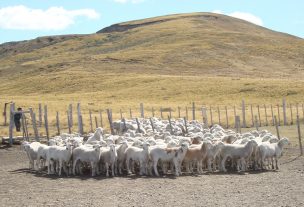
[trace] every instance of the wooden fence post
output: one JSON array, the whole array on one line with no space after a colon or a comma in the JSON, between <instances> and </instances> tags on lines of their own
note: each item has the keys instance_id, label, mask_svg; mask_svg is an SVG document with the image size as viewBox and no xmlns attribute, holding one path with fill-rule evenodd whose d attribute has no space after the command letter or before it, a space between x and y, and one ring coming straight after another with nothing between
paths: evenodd
<instances>
[{"instance_id":1,"label":"wooden fence post","mask_svg":"<svg viewBox=\"0 0 304 207\"><path fill-rule=\"evenodd\" d=\"M128 130L127 129L125 118L122 118L124 129L123 128L122 133Z\"/></svg>"},{"instance_id":2,"label":"wooden fence post","mask_svg":"<svg viewBox=\"0 0 304 207\"><path fill-rule=\"evenodd\" d=\"M260 108L258 104L257 106L258 112L259 124L260 128L262 126L261 123L260 110Z\"/></svg>"},{"instance_id":3,"label":"wooden fence post","mask_svg":"<svg viewBox=\"0 0 304 207\"><path fill-rule=\"evenodd\" d=\"M254 122L253 109L252 104L250 105L251 109L251 117L252 123L252 127L254 127Z\"/></svg>"},{"instance_id":4,"label":"wooden fence post","mask_svg":"<svg viewBox=\"0 0 304 207\"><path fill-rule=\"evenodd\" d=\"M298 104L297 102L296 104L296 115L298 116L299 115Z\"/></svg>"},{"instance_id":5,"label":"wooden fence post","mask_svg":"<svg viewBox=\"0 0 304 207\"><path fill-rule=\"evenodd\" d=\"M239 133L240 133L240 116L235 116L235 124L236 132Z\"/></svg>"},{"instance_id":6,"label":"wooden fence post","mask_svg":"<svg viewBox=\"0 0 304 207\"><path fill-rule=\"evenodd\" d=\"M292 104L290 102L290 111L291 119L290 124L293 125L293 117Z\"/></svg>"},{"instance_id":7,"label":"wooden fence post","mask_svg":"<svg viewBox=\"0 0 304 207\"><path fill-rule=\"evenodd\" d=\"M300 155L303 156L303 151L301 137L300 122L299 115L297 115L297 121L298 135L299 143L300 151Z\"/></svg>"},{"instance_id":8,"label":"wooden fence post","mask_svg":"<svg viewBox=\"0 0 304 207\"><path fill-rule=\"evenodd\" d=\"M278 125L276 116L274 116L275 123L276 131L278 139L280 139L280 137Z\"/></svg>"},{"instance_id":9,"label":"wooden fence post","mask_svg":"<svg viewBox=\"0 0 304 207\"><path fill-rule=\"evenodd\" d=\"M137 128L139 134L140 132L141 134L140 124L138 118L136 118L136 121L138 129Z\"/></svg>"},{"instance_id":10,"label":"wooden fence post","mask_svg":"<svg viewBox=\"0 0 304 207\"><path fill-rule=\"evenodd\" d=\"M35 113L34 113L32 108L29 108L31 118L34 131L35 139L37 141L39 141L39 137L38 130L36 124L36 117Z\"/></svg>"},{"instance_id":11,"label":"wooden fence post","mask_svg":"<svg viewBox=\"0 0 304 207\"><path fill-rule=\"evenodd\" d=\"M266 126L268 126L268 121L267 112L266 105L264 103L265 115L266 121L265 119L266 123Z\"/></svg>"},{"instance_id":12,"label":"wooden fence post","mask_svg":"<svg viewBox=\"0 0 304 207\"><path fill-rule=\"evenodd\" d=\"M188 121L188 107L186 107L186 118Z\"/></svg>"},{"instance_id":13,"label":"wooden fence post","mask_svg":"<svg viewBox=\"0 0 304 207\"><path fill-rule=\"evenodd\" d=\"M69 111L68 109L69 112L70 126L73 127L73 109L72 104L69 104Z\"/></svg>"},{"instance_id":14,"label":"wooden fence post","mask_svg":"<svg viewBox=\"0 0 304 207\"><path fill-rule=\"evenodd\" d=\"M212 108L210 104L210 117L211 125L213 125L213 121L212 112Z\"/></svg>"},{"instance_id":15,"label":"wooden fence post","mask_svg":"<svg viewBox=\"0 0 304 207\"><path fill-rule=\"evenodd\" d=\"M194 121L196 119L195 114L195 102L193 102L192 105L192 117Z\"/></svg>"},{"instance_id":16,"label":"wooden fence post","mask_svg":"<svg viewBox=\"0 0 304 207\"><path fill-rule=\"evenodd\" d=\"M80 103L77 103L77 108L78 122L78 131L81 136L83 133L83 125L81 112Z\"/></svg>"},{"instance_id":17,"label":"wooden fence post","mask_svg":"<svg viewBox=\"0 0 304 207\"><path fill-rule=\"evenodd\" d=\"M113 135L114 135L114 131L112 119L112 115L110 111L110 109L105 110L107 111L107 114L110 127L111 133Z\"/></svg>"},{"instance_id":18,"label":"wooden fence post","mask_svg":"<svg viewBox=\"0 0 304 207\"><path fill-rule=\"evenodd\" d=\"M56 123L57 131L57 135L60 135L60 124L59 113L57 110L56 115Z\"/></svg>"},{"instance_id":19,"label":"wooden fence post","mask_svg":"<svg viewBox=\"0 0 304 207\"><path fill-rule=\"evenodd\" d=\"M202 107L202 112L203 122L205 127L208 128L208 122L207 113L207 109L204 107Z\"/></svg>"},{"instance_id":20,"label":"wooden fence post","mask_svg":"<svg viewBox=\"0 0 304 207\"><path fill-rule=\"evenodd\" d=\"M255 125L257 132L259 130L258 125L259 127L257 115L255 115Z\"/></svg>"},{"instance_id":21,"label":"wooden fence post","mask_svg":"<svg viewBox=\"0 0 304 207\"><path fill-rule=\"evenodd\" d=\"M144 118L144 108L143 103L140 103L140 108L141 118Z\"/></svg>"},{"instance_id":22,"label":"wooden fence post","mask_svg":"<svg viewBox=\"0 0 304 207\"><path fill-rule=\"evenodd\" d=\"M152 118L150 118L150 122L153 132L155 131L153 122Z\"/></svg>"},{"instance_id":23,"label":"wooden fence post","mask_svg":"<svg viewBox=\"0 0 304 207\"><path fill-rule=\"evenodd\" d=\"M184 117L184 121L185 129L186 134L188 134L187 121L186 117Z\"/></svg>"},{"instance_id":24,"label":"wooden fence post","mask_svg":"<svg viewBox=\"0 0 304 207\"><path fill-rule=\"evenodd\" d=\"M304 121L304 104L302 104L302 108L303 118Z\"/></svg>"},{"instance_id":25,"label":"wooden fence post","mask_svg":"<svg viewBox=\"0 0 304 207\"><path fill-rule=\"evenodd\" d=\"M170 127L170 133L173 134L173 129L170 116L168 116L168 119Z\"/></svg>"},{"instance_id":26,"label":"wooden fence post","mask_svg":"<svg viewBox=\"0 0 304 207\"><path fill-rule=\"evenodd\" d=\"M21 116L22 121L23 135L23 137L27 138L26 139L26 141L29 141L28 129L27 124L26 118L23 112L22 114L22 118Z\"/></svg>"},{"instance_id":27,"label":"wooden fence post","mask_svg":"<svg viewBox=\"0 0 304 207\"><path fill-rule=\"evenodd\" d=\"M95 124L97 130L98 127L98 120L96 116L94 116L95 120Z\"/></svg>"},{"instance_id":28,"label":"wooden fence post","mask_svg":"<svg viewBox=\"0 0 304 207\"><path fill-rule=\"evenodd\" d=\"M243 99L242 101L242 114L243 124L243 128L246 128L247 127L246 120L246 112L245 114L246 110L245 103Z\"/></svg>"},{"instance_id":29,"label":"wooden fence post","mask_svg":"<svg viewBox=\"0 0 304 207\"><path fill-rule=\"evenodd\" d=\"M284 124L286 127L287 123L286 109L286 101L284 97L283 102L283 107L282 105L283 109L283 116Z\"/></svg>"},{"instance_id":30,"label":"wooden fence post","mask_svg":"<svg viewBox=\"0 0 304 207\"><path fill-rule=\"evenodd\" d=\"M227 106L225 106L226 118L226 126L227 130L229 127L228 119L228 115Z\"/></svg>"},{"instance_id":31,"label":"wooden fence post","mask_svg":"<svg viewBox=\"0 0 304 207\"><path fill-rule=\"evenodd\" d=\"M39 109L38 113L40 114L38 115L39 123L38 122L40 128L42 125L42 106L40 102L38 107Z\"/></svg>"},{"instance_id":32,"label":"wooden fence post","mask_svg":"<svg viewBox=\"0 0 304 207\"><path fill-rule=\"evenodd\" d=\"M44 115L45 127L47 140L49 141L49 133L48 118L48 112L47 105L44 105Z\"/></svg>"},{"instance_id":33,"label":"wooden fence post","mask_svg":"<svg viewBox=\"0 0 304 207\"><path fill-rule=\"evenodd\" d=\"M9 143L12 147L13 143L13 136L14 120L14 115L15 107L15 103L11 103L10 106L10 118L9 133Z\"/></svg>"},{"instance_id":34,"label":"wooden fence post","mask_svg":"<svg viewBox=\"0 0 304 207\"><path fill-rule=\"evenodd\" d=\"M91 110L89 110L89 114L90 124L90 132L93 132L93 127L92 114Z\"/></svg>"},{"instance_id":35,"label":"wooden fence post","mask_svg":"<svg viewBox=\"0 0 304 207\"><path fill-rule=\"evenodd\" d=\"M275 125L274 120L274 118L273 107L271 103L271 108L272 122L272 126L274 126Z\"/></svg>"},{"instance_id":36,"label":"wooden fence post","mask_svg":"<svg viewBox=\"0 0 304 207\"><path fill-rule=\"evenodd\" d=\"M10 103L5 103L4 106L3 117L4 115L4 126L8 125L7 124L7 105Z\"/></svg>"},{"instance_id":37,"label":"wooden fence post","mask_svg":"<svg viewBox=\"0 0 304 207\"><path fill-rule=\"evenodd\" d=\"M100 125L103 129L103 123L102 110L99 110L100 121Z\"/></svg>"},{"instance_id":38,"label":"wooden fence post","mask_svg":"<svg viewBox=\"0 0 304 207\"><path fill-rule=\"evenodd\" d=\"M180 109L179 105L178 108L178 118L181 118Z\"/></svg>"},{"instance_id":39,"label":"wooden fence post","mask_svg":"<svg viewBox=\"0 0 304 207\"><path fill-rule=\"evenodd\" d=\"M278 112L278 125L280 126L281 121L280 116L280 109L279 104L277 104Z\"/></svg>"},{"instance_id":40,"label":"wooden fence post","mask_svg":"<svg viewBox=\"0 0 304 207\"><path fill-rule=\"evenodd\" d=\"M220 110L219 106L217 107L218 113L219 125L221 125L221 121Z\"/></svg>"},{"instance_id":41,"label":"wooden fence post","mask_svg":"<svg viewBox=\"0 0 304 207\"><path fill-rule=\"evenodd\" d=\"M71 131L70 115L69 110L67 112L67 118L68 126L69 134L73 133Z\"/></svg>"}]
</instances>

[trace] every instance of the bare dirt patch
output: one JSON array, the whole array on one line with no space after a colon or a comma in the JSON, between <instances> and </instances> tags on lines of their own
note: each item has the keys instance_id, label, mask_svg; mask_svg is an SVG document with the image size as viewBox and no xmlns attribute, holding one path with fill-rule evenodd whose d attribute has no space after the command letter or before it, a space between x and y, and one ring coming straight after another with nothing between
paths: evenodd
<instances>
[{"instance_id":1,"label":"bare dirt patch","mask_svg":"<svg viewBox=\"0 0 304 207\"><path fill-rule=\"evenodd\" d=\"M184 175L180 177L166 176L160 178L150 177L129 176L110 178L106 178L102 176L93 178L88 176L78 177L66 177L48 176L44 173L38 173L28 170L28 161L25 153L16 146L9 148L2 146L0 150L0 206L158 206L276 206L304 206L304 157L297 157L298 153L297 149L289 147L280 161L280 171L248 172L242 174L234 173L217 173L198 175Z\"/></svg>"}]
</instances>

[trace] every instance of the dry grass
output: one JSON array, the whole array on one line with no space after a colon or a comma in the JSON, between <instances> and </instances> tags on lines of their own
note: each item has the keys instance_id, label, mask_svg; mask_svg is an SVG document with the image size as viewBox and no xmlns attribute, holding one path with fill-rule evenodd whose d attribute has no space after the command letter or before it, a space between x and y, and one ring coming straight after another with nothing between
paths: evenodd
<instances>
[{"instance_id":1,"label":"dry grass","mask_svg":"<svg viewBox=\"0 0 304 207\"><path fill-rule=\"evenodd\" d=\"M198 107L204 105L221 106L228 105L230 115L234 104L239 108L242 98L249 104L274 104L281 103L282 97L286 97L287 101L294 103L303 101L304 91L304 64L302 55L304 51L304 43L303 39L272 31L249 23L244 21L221 15L205 13L196 13L161 17L124 23L122 25L140 25L136 28L122 32L103 33L79 36L57 37L45 37L13 45L0 45L0 108L4 102L13 101L19 106L26 108L31 106L37 109L38 103L47 104L49 108L50 123L54 125L56 111L60 112L61 117L65 116L68 104L81 102L86 124L88 121L88 109L94 110L95 115L99 109L113 108L114 118L119 118L119 108L126 114L129 108L138 109L140 102L144 103L148 114L152 108L171 107L175 109L179 106L190 106L194 100ZM160 20L160 22L144 26L139 24Z\"/></svg>"}]
</instances>

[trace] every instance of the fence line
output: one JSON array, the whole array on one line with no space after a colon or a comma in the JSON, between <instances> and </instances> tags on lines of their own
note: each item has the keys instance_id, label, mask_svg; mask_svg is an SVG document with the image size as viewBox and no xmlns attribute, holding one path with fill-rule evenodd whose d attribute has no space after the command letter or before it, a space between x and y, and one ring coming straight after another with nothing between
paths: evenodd
<instances>
[{"instance_id":1,"label":"fence line","mask_svg":"<svg viewBox=\"0 0 304 207\"><path fill-rule=\"evenodd\" d=\"M127 110L119 109L115 111L102 109L95 109L91 107L87 110L81 110L80 103L77 103L76 109L73 111L73 105L69 104L65 111L61 113L62 116L59 116L60 112L56 110L55 114L47 114L48 112L47 106L43 109L41 103L35 108L30 108L30 129L33 129L33 134L38 140L39 136L38 129L41 135L43 131L44 131L48 137L54 134L59 134L63 132L77 132L82 134L94 131L94 128L99 126L110 129L107 119L111 118L111 121L126 119L131 119L141 117L147 118L154 117L170 117L170 122L173 119L185 117L187 121L194 118L204 123L209 126L216 124L221 124L226 128L235 128L237 125L235 117L239 116L240 121L239 128L268 126L271 125L276 126L297 124L297 118L299 115L299 122L304 122L304 104L300 103L287 103L285 99L283 99L280 105L278 102L276 105L270 104L248 104L243 99L239 105L219 105L215 106L209 105L199 105L194 102L186 106L168 107L163 106L159 108L143 103L138 104L139 108L135 109L130 108ZM45 127L45 130L40 129L40 113L44 112L45 123L41 122L41 126ZM73 112L77 113L77 117L72 122ZM102 113L105 111L108 113L108 117L103 117ZM36 111L38 115L38 120L36 121ZM283 121L281 118L281 114L283 114ZM190 111L192 115L188 116Z\"/></svg>"}]
</instances>

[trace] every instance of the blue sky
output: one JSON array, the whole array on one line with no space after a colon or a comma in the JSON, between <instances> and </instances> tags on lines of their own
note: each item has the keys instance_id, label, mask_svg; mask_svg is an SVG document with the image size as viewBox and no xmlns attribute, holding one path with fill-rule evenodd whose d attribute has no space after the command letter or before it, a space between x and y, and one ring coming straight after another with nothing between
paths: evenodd
<instances>
[{"instance_id":1,"label":"blue sky","mask_svg":"<svg viewBox=\"0 0 304 207\"><path fill-rule=\"evenodd\" d=\"M200 12L216 12L244 19L274 30L291 34L304 38L304 0L0 0L0 43L11 41L31 39L41 36L65 34L82 34L93 33L105 27L115 23L132 20L177 13Z\"/></svg>"}]
</instances>

